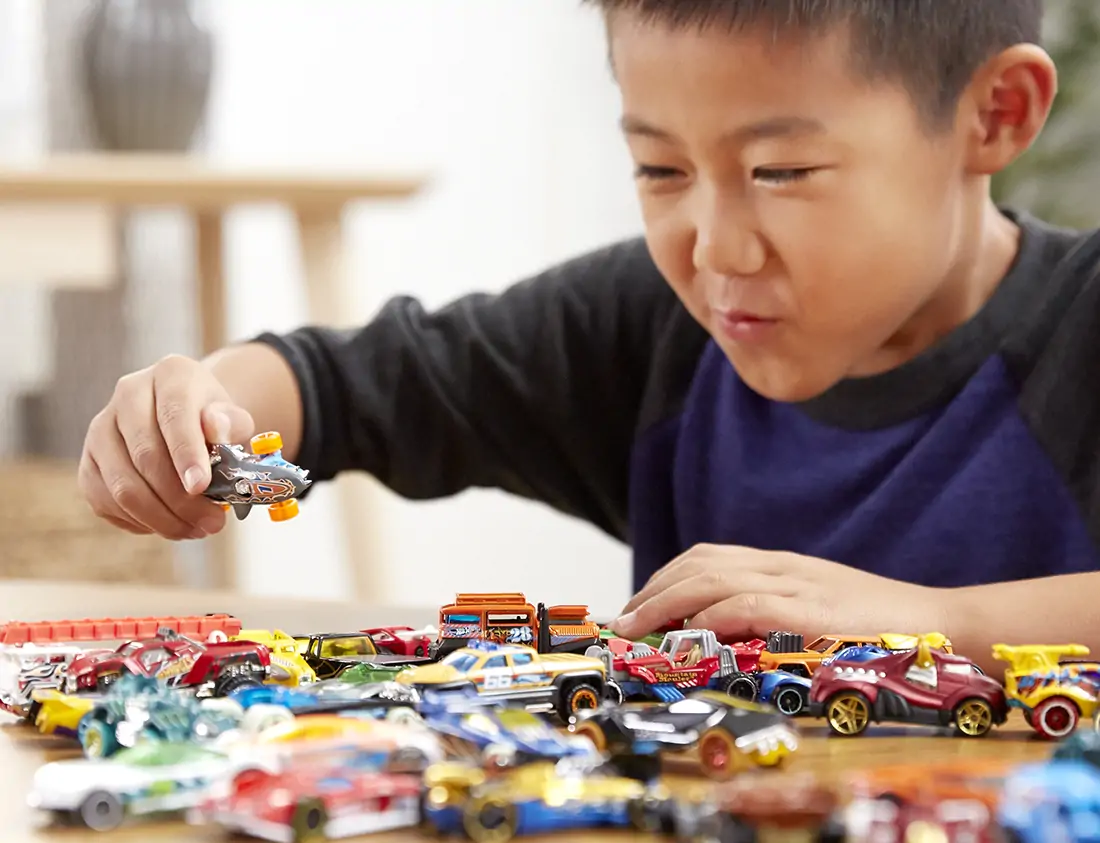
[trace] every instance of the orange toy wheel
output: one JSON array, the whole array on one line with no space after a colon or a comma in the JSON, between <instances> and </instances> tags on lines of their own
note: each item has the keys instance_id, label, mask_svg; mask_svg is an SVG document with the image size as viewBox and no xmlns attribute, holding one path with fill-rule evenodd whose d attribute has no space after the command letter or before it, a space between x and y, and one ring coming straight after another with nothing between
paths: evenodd
<instances>
[{"instance_id":1,"label":"orange toy wheel","mask_svg":"<svg viewBox=\"0 0 1100 843\"><path fill-rule=\"evenodd\" d=\"M289 520L295 517L299 514L299 508L297 499L292 499L271 504L268 509L270 520L277 522L281 522Z\"/></svg>"},{"instance_id":2,"label":"orange toy wheel","mask_svg":"<svg viewBox=\"0 0 1100 843\"><path fill-rule=\"evenodd\" d=\"M283 449L283 442L281 436L278 432L270 431L255 435L251 440L251 448L253 453L257 455L265 455L274 453Z\"/></svg>"},{"instance_id":3,"label":"orange toy wheel","mask_svg":"<svg viewBox=\"0 0 1100 843\"><path fill-rule=\"evenodd\" d=\"M701 737L698 746L699 757L704 774L713 779L723 780L731 778L739 765L740 751L736 746L733 736L727 731L718 727L707 730Z\"/></svg>"},{"instance_id":4,"label":"orange toy wheel","mask_svg":"<svg viewBox=\"0 0 1100 843\"><path fill-rule=\"evenodd\" d=\"M573 727L574 734L590 741L594 746L597 751L602 752L607 749L607 740L604 731L597 723L582 721Z\"/></svg>"}]
</instances>

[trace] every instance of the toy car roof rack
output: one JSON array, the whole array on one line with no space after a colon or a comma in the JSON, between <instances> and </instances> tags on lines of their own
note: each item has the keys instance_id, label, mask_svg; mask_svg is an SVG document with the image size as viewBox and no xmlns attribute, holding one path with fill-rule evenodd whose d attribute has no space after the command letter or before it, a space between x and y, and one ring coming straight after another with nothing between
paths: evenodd
<instances>
[{"instance_id":1,"label":"toy car roof rack","mask_svg":"<svg viewBox=\"0 0 1100 843\"><path fill-rule=\"evenodd\" d=\"M508 593L502 592L500 593L461 593L457 594L453 605L458 606L487 605L491 604L500 605L508 605L527 606L528 602L525 595L520 592L514 592Z\"/></svg>"},{"instance_id":2,"label":"toy car roof rack","mask_svg":"<svg viewBox=\"0 0 1100 843\"><path fill-rule=\"evenodd\" d=\"M242 629L240 620L229 614L206 614L208 615L91 618L33 622L13 621L0 625L0 645L38 644L66 642L132 640L155 637L164 629L180 635L204 637L215 631L224 632L228 635L235 635Z\"/></svg>"}]
</instances>

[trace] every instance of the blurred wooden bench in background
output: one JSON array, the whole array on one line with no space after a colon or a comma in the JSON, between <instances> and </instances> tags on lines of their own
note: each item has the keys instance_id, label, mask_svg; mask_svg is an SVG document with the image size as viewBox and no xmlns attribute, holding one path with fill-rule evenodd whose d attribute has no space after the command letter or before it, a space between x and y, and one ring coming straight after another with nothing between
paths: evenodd
<instances>
[{"instance_id":1,"label":"blurred wooden bench in background","mask_svg":"<svg viewBox=\"0 0 1100 843\"><path fill-rule=\"evenodd\" d=\"M136 536L117 529L95 517L79 492L76 482L76 466L68 461L17 460L0 462L0 471L7 482L0 483L0 578L100 582L121 582L163 586L176 584L176 571L172 544L156 536Z\"/></svg>"}]
</instances>

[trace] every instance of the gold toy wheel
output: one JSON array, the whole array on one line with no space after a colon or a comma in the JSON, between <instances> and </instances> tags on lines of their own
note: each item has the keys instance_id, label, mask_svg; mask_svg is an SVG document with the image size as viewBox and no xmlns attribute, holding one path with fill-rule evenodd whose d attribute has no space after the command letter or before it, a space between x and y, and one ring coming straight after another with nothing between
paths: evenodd
<instances>
[{"instance_id":1,"label":"gold toy wheel","mask_svg":"<svg viewBox=\"0 0 1100 843\"><path fill-rule=\"evenodd\" d=\"M284 522L296 517L299 513L299 506L296 498L279 502L270 505L268 511L270 519L275 522Z\"/></svg>"},{"instance_id":2,"label":"gold toy wheel","mask_svg":"<svg viewBox=\"0 0 1100 843\"><path fill-rule=\"evenodd\" d=\"M825 714L828 724L835 733L845 736L854 736L862 734L870 724L871 712L869 701L863 695L856 692L844 692L832 698L825 707Z\"/></svg>"},{"instance_id":3,"label":"gold toy wheel","mask_svg":"<svg viewBox=\"0 0 1100 843\"><path fill-rule=\"evenodd\" d=\"M515 806L501 799L492 797L481 797L470 800L463 813L463 828L474 843L505 843L515 836L518 824Z\"/></svg>"},{"instance_id":4,"label":"gold toy wheel","mask_svg":"<svg viewBox=\"0 0 1100 843\"><path fill-rule=\"evenodd\" d=\"M327 839L326 827L328 820L328 816L324 803L317 799L303 799L297 806L292 817L291 824L294 843L318 843Z\"/></svg>"},{"instance_id":5,"label":"gold toy wheel","mask_svg":"<svg viewBox=\"0 0 1100 843\"><path fill-rule=\"evenodd\" d=\"M582 721L574 726L574 734L589 740L599 752L605 751L607 747L607 741L605 732L598 724L586 721Z\"/></svg>"},{"instance_id":6,"label":"gold toy wheel","mask_svg":"<svg viewBox=\"0 0 1100 843\"><path fill-rule=\"evenodd\" d=\"M712 728L703 733L699 741L698 750L701 765L704 772L708 777L721 780L731 777L737 765L737 759L740 752L737 748L733 736L726 730L719 728Z\"/></svg>"},{"instance_id":7,"label":"gold toy wheel","mask_svg":"<svg viewBox=\"0 0 1100 843\"><path fill-rule=\"evenodd\" d=\"M282 450L283 446L283 442L281 436L278 432L270 431L253 436L250 443L252 452L257 455L267 455Z\"/></svg>"},{"instance_id":8,"label":"gold toy wheel","mask_svg":"<svg viewBox=\"0 0 1100 843\"><path fill-rule=\"evenodd\" d=\"M963 735L969 737L980 737L986 735L993 727L993 712L991 707L985 700L975 698L965 700L957 706L954 716L957 729Z\"/></svg>"}]
</instances>

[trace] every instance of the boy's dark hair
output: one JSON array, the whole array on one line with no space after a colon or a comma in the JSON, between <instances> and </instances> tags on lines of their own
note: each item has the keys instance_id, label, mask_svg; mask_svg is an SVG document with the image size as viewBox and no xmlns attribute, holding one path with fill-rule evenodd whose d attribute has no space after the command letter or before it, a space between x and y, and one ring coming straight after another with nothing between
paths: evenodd
<instances>
[{"instance_id":1,"label":"boy's dark hair","mask_svg":"<svg viewBox=\"0 0 1100 843\"><path fill-rule=\"evenodd\" d=\"M675 28L716 26L735 31L758 27L776 37L821 33L839 25L847 25L851 34L853 55L859 72L871 79L891 79L905 87L925 121L934 127L950 125L959 97L980 65L1002 50L1019 43L1040 43L1044 0L581 0L582 4L594 6L609 14L625 9L645 19Z\"/></svg>"}]
</instances>

